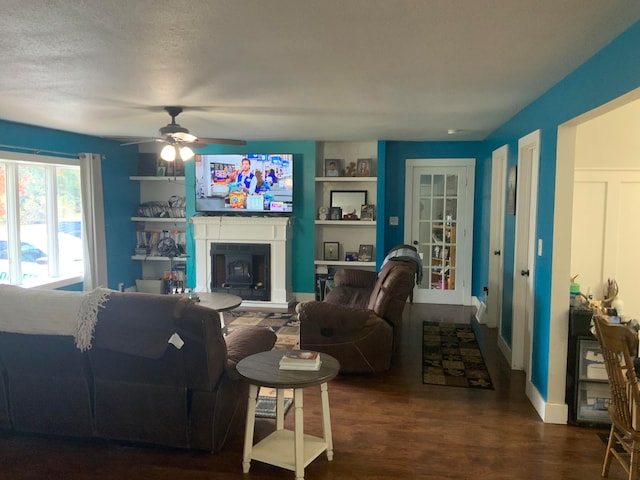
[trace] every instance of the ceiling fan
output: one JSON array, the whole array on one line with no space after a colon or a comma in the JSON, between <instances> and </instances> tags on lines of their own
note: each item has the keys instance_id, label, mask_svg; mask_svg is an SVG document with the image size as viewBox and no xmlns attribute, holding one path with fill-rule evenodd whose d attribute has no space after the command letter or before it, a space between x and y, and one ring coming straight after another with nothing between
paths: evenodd
<instances>
[{"instance_id":1,"label":"ceiling fan","mask_svg":"<svg viewBox=\"0 0 640 480\"><path fill-rule=\"evenodd\" d=\"M227 139L198 137L189 133L189 130L177 123L175 119L183 111L183 107L175 106L168 106L163 108L171 116L171 123L159 129L160 137L155 137L121 144L121 146L154 142L159 142L166 143L162 150L160 155L163 160L168 161L174 161L178 156L183 160L190 160L194 155L192 148L198 148L210 144L241 145L246 145L246 141Z\"/></svg>"}]
</instances>

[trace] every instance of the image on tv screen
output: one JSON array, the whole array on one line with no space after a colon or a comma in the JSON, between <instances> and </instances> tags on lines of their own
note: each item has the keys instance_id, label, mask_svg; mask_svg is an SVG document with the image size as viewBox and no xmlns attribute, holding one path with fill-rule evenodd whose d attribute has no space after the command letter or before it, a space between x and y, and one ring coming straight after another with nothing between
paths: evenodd
<instances>
[{"instance_id":1,"label":"image on tv screen","mask_svg":"<svg viewBox=\"0 0 640 480\"><path fill-rule=\"evenodd\" d=\"M195 157L196 194L195 205L198 212L217 214L252 214L260 212L289 215L293 210L293 154L206 154Z\"/></svg>"}]
</instances>

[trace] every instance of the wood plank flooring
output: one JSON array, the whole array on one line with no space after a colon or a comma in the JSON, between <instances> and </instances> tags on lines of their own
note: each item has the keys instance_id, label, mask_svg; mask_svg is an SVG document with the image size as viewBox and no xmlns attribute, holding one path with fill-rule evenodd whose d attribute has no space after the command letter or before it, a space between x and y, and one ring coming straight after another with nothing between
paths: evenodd
<instances>
[{"instance_id":1,"label":"wood plank flooring","mask_svg":"<svg viewBox=\"0 0 640 480\"><path fill-rule=\"evenodd\" d=\"M340 376L329 384L335 456L330 463L323 454L306 468L304 477L310 480L393 479L447 479L504 480L549 479L578 480L599 478L605 447L594 430L575 426L543 424L524 394L525 380L522 372L512 372L498 353L494 331L481 327L483 351L496 390L491 391L424 385L421 381L421 329L423 319L468 322L471 316L469 308L413 304L406 307L402 345L391 371L381 374ZM18 435L0 434L0 479L78 479L231 480L294 479L293 472L252 461L250 474L242 474L242 432L238 432L221 453L214 455L159 448L143 448L100 442L85 442ZM321 435L319 391L307 389L304 396L305 432ZM273 427L273 420L258 419L255 436L262 439ZM626 478L619 465L611 465L610 479ZM290 413L285 421L290 426L294 415Z\"/></svg>"}]
</instances>

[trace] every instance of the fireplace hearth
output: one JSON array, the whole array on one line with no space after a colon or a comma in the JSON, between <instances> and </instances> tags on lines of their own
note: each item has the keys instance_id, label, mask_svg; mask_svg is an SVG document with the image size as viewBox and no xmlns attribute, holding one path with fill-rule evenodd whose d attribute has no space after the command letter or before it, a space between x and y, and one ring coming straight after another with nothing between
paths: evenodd
<instances>
[{"instance_id":1,"label":"fireplace hearth","mask_svg":"<svg viewBox=\"0 0 640 480\"><path fill-rule=\"evenodd\" d=\"M211 243L211 291L229 293L239 296L244 300L270 301L270 244L232 243Z\"/></svg>"}]
</instances>

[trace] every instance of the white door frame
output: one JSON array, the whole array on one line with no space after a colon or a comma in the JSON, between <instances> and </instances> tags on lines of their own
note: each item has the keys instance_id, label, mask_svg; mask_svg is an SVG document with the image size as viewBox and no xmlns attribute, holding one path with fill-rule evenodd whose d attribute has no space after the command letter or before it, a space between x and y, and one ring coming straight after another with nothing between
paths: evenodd
<instances>
[{"instance_id":1,"label":"white door frame","mask_svg":"<svg viewBox=\"0 0 640 480\"><path fill-rule=\"evenodd\" d=\"M489 265L487 305L487 327L494 328L502 325L502 307L504 256L504 228L506 180L508 153L508 144L493 151L492 156L492 166L490 224Z\"/></svg>"},{"instance_id":2,"label":"white door frame","mask_svg":"<svg viewBox=\"0 0 640 480\"><path fill-rule=\"evenodd\" d=\"M406 244L413 244L413 237L414 217L419 211L419 203L414 199L419 192L414 193L414 169L421 168L459 169L460 167L465 168L466 184L459 187L466 189L458 206L459 214L457 227L457 243L460 248L456 265L456 290L460 293L455 301L463 305L471 305L471 276L473 249L473 214L475 179L475 158L438 158L436 159L407 159L405 166L406 170L405 185L405 223L404 240ZM420 295L427 291L416 288L414 292L414 301L420 302ZM444 303L451 302L451 298L442 294L436 303ZM425 271L423 282L431 281L430 271ZM460 253L464 250L464 255Z\"/></svg>"},{"instance_id":3,"label":"white door frame","mask_svg":"<svg viewBox=\"0 0 640 480\"><path fill-rule=\"evenodd\" d=\"M534 303L537 209L540 138L540 130L537 130L520 139L518 143L518 171L516 203L516 220L513 283L512 347L511 368L519 370L524 370L529 380L531 376L531 362ZM542 253L540 244L538 254ZM528 272L528 276L521 273Z\"/></svg>"}]
</instances>

